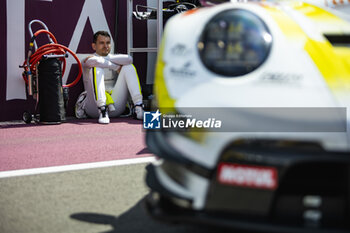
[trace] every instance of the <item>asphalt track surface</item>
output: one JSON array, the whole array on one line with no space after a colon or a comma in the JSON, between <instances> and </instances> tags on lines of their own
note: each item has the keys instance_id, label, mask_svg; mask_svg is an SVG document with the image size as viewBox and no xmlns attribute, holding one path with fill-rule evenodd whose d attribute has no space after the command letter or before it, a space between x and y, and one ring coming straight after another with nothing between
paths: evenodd
<instances>
[{"instance_id":1,"label":"asphalt track surface","mask_svg":"<svg viewBox=\"0 0 350 233\"><path fill-rule=\"evenodd\" d=\"M143 199L148 190L144 184L145 164L138 164L76 171L6 178L0 179L0 233L24 232L47 233L70 232L74 233L101 232L119 233L142 232L148 233L161 232L169 233L194 232L219 232L216 230L208 231L208 229L196 226L176 225L170 225L153 220L147 215L143 206Z\"/></svg>"},{"instance_id":2,"label":"asphalt track surface","mask_svg":"<svg viewBox=\"0 0 350 233\"><path fill-rule=\"evenodd\" d=\"M108 233L140 232L149 233L195 233L199 232L208 233L226 232L226 230L210 228L203 226L168 224L154 220L147 214L143 206L143 200L149 191L144 182L145 172L145 166L154 159L153 155L148 151L143 141L144 133L141 129L141 122L130 119L117 119L107 126L97 125L94 120L72 121L57 126L29 125L6 123L0 124L0 233L71 233ZM100 143L97 149L92 143ZM108 135L107 141L104 135Z\"/></svg>"}]
</instances>

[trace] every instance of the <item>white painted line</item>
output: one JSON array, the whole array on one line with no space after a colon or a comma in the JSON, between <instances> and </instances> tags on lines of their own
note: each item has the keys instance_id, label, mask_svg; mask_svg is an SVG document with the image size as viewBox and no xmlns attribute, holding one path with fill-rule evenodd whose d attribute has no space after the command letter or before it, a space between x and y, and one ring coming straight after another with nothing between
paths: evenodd
<instances>
[{"instance_id":1,"label":"white painted line","mask_svg":"<svg viewBox=\"0 0 350 233\"><path fill-rule=\"evenodd\" d=\"M52 173L58 172L73 171L87 169L99 168L115 166L119 166L135 164L146 163L150 163L155 161L155 157L144 157L140 158L137 158L120 160L106 161L102 162L86 163L69 165L57 166L37 168L19 170L7 171L0 172L0 178L6 178L20 176L34 175Z\"/></svg>"}]
</instances>

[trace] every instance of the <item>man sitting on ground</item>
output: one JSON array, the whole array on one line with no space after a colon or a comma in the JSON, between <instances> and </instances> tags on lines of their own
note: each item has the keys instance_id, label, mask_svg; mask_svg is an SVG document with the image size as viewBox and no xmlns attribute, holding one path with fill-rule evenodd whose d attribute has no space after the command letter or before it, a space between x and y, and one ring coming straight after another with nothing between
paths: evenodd
<instances>
[{"instance_id":1,"label":"man sitting on ground","mask_svg":"<svg viewBox=\"0 0 350 233\"><path fill-rule=\"evenodd\" d=\"M82 110L89 116L93 118L98 118L98 122L102 124L108 124L110 121L109 117L118 117L124 112L127 102L129 94L135 107L134 111L136 119L143 119L143 114L142 101L143 99L139 80L136 69L132 63L133 61L131 56L124 54L110 54L111 46L111 38L108 32L104 31L99 31L94 34L93 38L92 47L96 54L86 57L82 62L84 86L86 93L86 98L82 101L79 97L76 108L76 114L78 118L81 114ZM107 85L107 81L109 81L112 80L112 85ZM112 75L117 73L120 73L117 75Z\"/></svg>"}]
</instances>

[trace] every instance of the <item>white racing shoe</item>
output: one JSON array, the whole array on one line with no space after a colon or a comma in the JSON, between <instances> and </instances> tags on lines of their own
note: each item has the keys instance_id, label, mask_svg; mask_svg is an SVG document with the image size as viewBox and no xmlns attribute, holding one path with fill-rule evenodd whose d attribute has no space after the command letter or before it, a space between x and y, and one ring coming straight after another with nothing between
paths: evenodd
<instances>
[{"instance_id":1,"label":"white racing shoe","mask_svg":"<svg viewBox=\"0 0 350 233\"><path fill-rule=\"evenodd\" d=\"M142 120L143 118L144 113L143 106L141 105L136 105L134 109L134 117L139 120Z\"/></svg>"},{"instance_id":2,"label":"white racing shoe","mask_svg":"<svg viewBox=\"0 0 350 233\"><path fill-rule=\"evenodd\" d=\"M99 114L99 116L98 123L103 124L109 124L110 122L109 115L108 117L108 112L106 106L101 106L103 107L99 107L100 116Z\"/></svg>"}]
</instances>

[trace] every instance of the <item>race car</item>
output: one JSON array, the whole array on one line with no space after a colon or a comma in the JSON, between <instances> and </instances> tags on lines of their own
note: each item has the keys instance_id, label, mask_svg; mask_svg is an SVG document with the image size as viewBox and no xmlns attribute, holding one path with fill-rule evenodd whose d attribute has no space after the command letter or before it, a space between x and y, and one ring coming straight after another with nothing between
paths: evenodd
<instances>
[{"instance_id":1,"label":"race car","mask_svg":"<svg viewBox=\"0 0 350 233\"><path fill-rule=\"evenodd\" d=\"M149 150L157 156L156 162L147 166L146 182L151 191L145 200L146 209L154 218L172 222L186 222L216 225L237 229L271 232L348 232L350 228L350 140L347 129L350 124L349 114L350 96L350 25L347 15L325 6L312 4L306 1L271 1L249 2L224 3L209 7L198 8L172 17L167 23L157 60L154 88L153 112L145 112L151 116L147 125L146 140Z\"/></svg>"}]
</instances>

